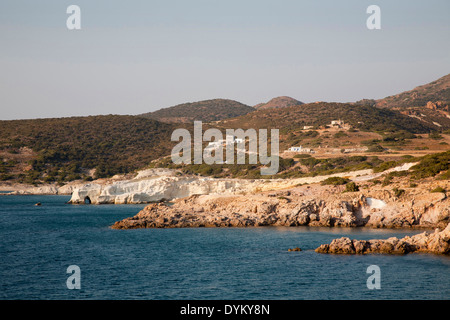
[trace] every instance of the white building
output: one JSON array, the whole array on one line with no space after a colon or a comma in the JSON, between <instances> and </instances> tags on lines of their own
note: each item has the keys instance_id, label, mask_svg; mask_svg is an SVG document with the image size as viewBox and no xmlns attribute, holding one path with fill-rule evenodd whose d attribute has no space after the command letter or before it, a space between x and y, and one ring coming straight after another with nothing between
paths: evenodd
<instances>
[{"instance_id":1,"label":"white building","mask_svg":"<svg viewBox=\"0 0 450 320\"><path fill-rule=\"evenodd\" d=\"M291 147L287 150L291 152L308 153L315 153L313 149L308 148L304 148L301 146L297 147Z\"/></svg>"},{"instance_id":2,"label":"white building","mask_svg":"<svg viewBox=\"0 0 450 320\"><path fill-rule=\"evenodd\" d=\"M337 126L341 127L339 126L344 126L344 121L340 120L334 120L332 121L331 122L331 126Z\"/></svg>"}]
</instances>

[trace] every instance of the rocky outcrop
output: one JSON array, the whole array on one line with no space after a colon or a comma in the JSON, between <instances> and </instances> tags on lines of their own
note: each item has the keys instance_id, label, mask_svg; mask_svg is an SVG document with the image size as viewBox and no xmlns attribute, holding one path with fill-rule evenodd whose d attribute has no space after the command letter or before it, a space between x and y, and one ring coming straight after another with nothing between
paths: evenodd
<instances>
[{"instance_id":1,"label":"rocky outcrop","mask_svg":"<svg viewBox=\"0 0 450 320\"><path fill-rule=\"evenodd\" d=\"M229 195L225 194L195 195L177 200L169 205L162 203L151 204L139 212L136 216L119 221L112 226L116 229L148 228L205 227L244 227L267 226L312 226L335 227L359 227L388 228L423 227L427 228L444 227L450 222L450 200L443 194L432 194L428 193L426 197L419 194L400 200L386 190L379 190L365 191L366 195L361 192L342 193L344 186L329 186L314 185L310 186L300 186L286 190L263 192L255 194Z\"/></svg>"},{"instance_id":2,"label":"rocky outcrop","mask_svg":"<svg viewBox=\"0 0 450 320\"><path fill-rule=\"evenodd\" d=\"M373 253L392 254L403 254L415 252L419 252L441 254L450 254L450 222L444 230L435 229L434 233L425 232L412 236L407 236L401 239L394 237L381 240L353 240L347 237L343 237L338 239L334 239L330 244L323 244L314 251L320 253L343 254L369 254Z\"/></svg>"}]
</instances>

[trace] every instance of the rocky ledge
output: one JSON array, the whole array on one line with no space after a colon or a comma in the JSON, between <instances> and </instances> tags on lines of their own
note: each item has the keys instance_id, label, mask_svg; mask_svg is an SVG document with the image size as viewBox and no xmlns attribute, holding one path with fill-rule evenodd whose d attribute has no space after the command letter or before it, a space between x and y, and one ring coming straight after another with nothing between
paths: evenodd
<instances>
[{"instance_id":1,"label":"rocky ledge","mask_svg":"<svg viewBox=\"0 0 450 320\"><path fill-rule=\"evenodd\" d=\"M330 186L312 185L298 187L282 191L240 195L194 195L180 199L169 205L164 203L153 203L147 206L136 215L117 222L111 227L115 229L157 228L210 227L246 227L269 226L312 226L335 227L409 228L445 228L450 220L450 202L444 193L419 193L415 194L411 191L401 199L384 189L359 192L342 193L343 186Z\"/></svg>"},{"instance_id":2,"label":"rocky ledge","mask_svg":"<svg viewBox=\"0 0 450 320\"><path fill-rule=\"evenodd\" d=\"M426 232L415 235L411 237L407 236L401 239L394 237L383 240L355 240L345 237L335 239L329 244L323 244L314 251L320 253L343 254L369 254L373 253L404 254L414 252L418 252L450 255L450 222L444 230L435 229L434 233Z\"/></svg>"}]
</instances>

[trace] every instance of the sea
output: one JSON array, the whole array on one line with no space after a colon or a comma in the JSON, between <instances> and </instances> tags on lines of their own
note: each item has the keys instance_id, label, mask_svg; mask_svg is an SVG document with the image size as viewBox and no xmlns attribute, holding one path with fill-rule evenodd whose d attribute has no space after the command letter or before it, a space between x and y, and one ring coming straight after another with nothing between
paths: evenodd
<instances>
[{"instance_id":1,"label":"sea","mask_svg":"<svg viewBox=\"0 0 450 320\"><path fill-rule=\"evenodd\" d=\"M240 228L202 228L114 230L109 227L119 220L135 215L145 205L69 205L69 196L3 195L0 199L0 300L252 300L450 300L450 257L431 254L383 255L331 255L315 253L314 248L343 236L359 239L402 237L420 232L416 230L390 230L358 228L268 227ZM302 251L287 251L298 246ZM69 284L79 284L75 288Z\"/></svg>"}]
</instances>

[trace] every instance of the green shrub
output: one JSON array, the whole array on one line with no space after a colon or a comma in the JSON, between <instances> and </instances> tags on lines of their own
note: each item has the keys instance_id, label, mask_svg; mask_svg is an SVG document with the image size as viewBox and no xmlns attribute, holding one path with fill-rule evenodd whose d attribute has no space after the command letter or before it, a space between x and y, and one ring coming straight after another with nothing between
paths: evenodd
<instances>
[{"instance_id":1,"label":"green shrub","mask_svg":"<svg viewBox=\"0 0 450 320\"><path fill-rule=\"evenodd\" d=\"M338 139L344 137L348 137L349 135L343 131L340 131L334 134L334 138Z\"/></svg>"},{"instance_id":2,"label":"green shrub","mask_svg":"<svg viewBox=\"0 0 450 320\"><path fill-rule=\"evenodd\" d=\"M298 159L304 158L308 158L313 157L309 154L297 154L293 156L295 157L293 158L300 158Z\"/></svg>"},{"instance_id":3,"label":"green shrub","mask_svg":"<svg viewBox=\"0 0 450 320\"><path fill-rule=\"evenodd\" d=\"M349 183L350 181L349 179L340 177L330 177L321 182L322 185L343 185Z\"/></svg>"},{"instance_id":4,"label":"green shrub","mask_svg":"<svg viewBox=\"0 0 450 320\"><path fill-rule=\"evenodd\" d=\"M403 189L393 188L394 194L397 198L401 197L405 192L405 190Z\"/></svg>"},{"instance_id":5,"label":"green shrub","mask_svg":"<svg viewBox=\"0 0 450 320\"><path fill-rule=\"evenodd\" d=\"M387 177L386 175L383 181L382 184L383 187L389 185L392 181L392 177L391 175L387 175Z\"/></svg>"},{"instance_id":6,"label":"green shrub","mask_svg":"<svg viewBox=\"0 0 450 320\"><path fill-rule=\"evenodd\" d=\"M430 191L430 192L434 193L439 192L445 193L446 191L445 189L439 186L434 189Z\"/></svg>"},{"instance_id":7,"label":"green shrub","mask_svg":"<svg viewBox=\"0 0 450 320\"><path fill-rule=\"evenodd\" d=\"M383 152L385 150L382 146L377 144L377 145L370 146L366 152Z\"/></svg>"},{"instance_id":8,"label":"green shrub","mask_svg":"<svg viewBox=\"0 0 450 320\"><path fill-rule=\"evenodd\" d=\"M313 157L308 157L310 158L304 158L300 159L300 163L310 168L311 169L318 164L321 163L321 160L319 160Z\"/></svg>"},{"instance_id":9,"label":"green shrub","mask_svg":"<svg viewBox=\"0 0 450 320\"><path fill-rule=\"evenodd\" d=\"M398 164L398 162L396 161L387 161L382 163L373 169L373 170L375 173L382 172L388 169L396 167Z\"/></svg>"},{"instance_id":10,"label":"green shrub","mask_svg":"<svg viewBox=\"0 0 450 320\"><path fill-rule=\"evenodd\" d=\"M0 181L5 181L13 179L15 177L12 175L3 173L1 174L0 175Z\"/></svg>"},{"instance_id":11,"label":"green shrub","mask_svg":"<svg viewBox=\"0 0 450 320\"><path fill-rule=\"evenodd\" d=\"M432 139L437 140L443 139L442 135L441 135L437 132L432 132L430 133L429 133L428 137Z\"/></svg>"},{"instance_id":12,"label":"green shrub","mask_svg":"<svg viewBox=\"0 0 450 320\"><path fill-rule=\"evenodd\" d=\"M346 184L344 192L355 192L359 191L359 189L358 185L354 182L350 182Z\"/></svg>"},{"instance_id":13,"label":"green shrub","mask_svg":"<svg viewBox=\"0 0 450 320\"><path fill-rule=\"evenodd\" d=\"M433 177L443 171L446 171L450 169L450 151L445 152L441 153L427 155L421 158L420 162L416 165L410 168L412 172L411 175L416 179L426 178L429 177Z\"/></svg>"},{"instance_id":14,"label":"green shrub","mask_svg":"<svg viewBox=\"0 0 450 320\"><path fill-rule=\"evenodd\" d=\"M383 141L388 142L397 142L402 141L406 139L412 139L416 138L416 135L410 132L403 130L396 132L387 134L383 137Z\"/></svg>"},{"instance_id":15,"label":"green shrub","mask_svg":"<svg viewBox=\"0 0 450 320\"><path fill-rule=\"evenodd\" d=\"M450 180L450 169L448 170L442 174L437 177L437 179L442 180Z\"/></svg>"}]
</instances>

